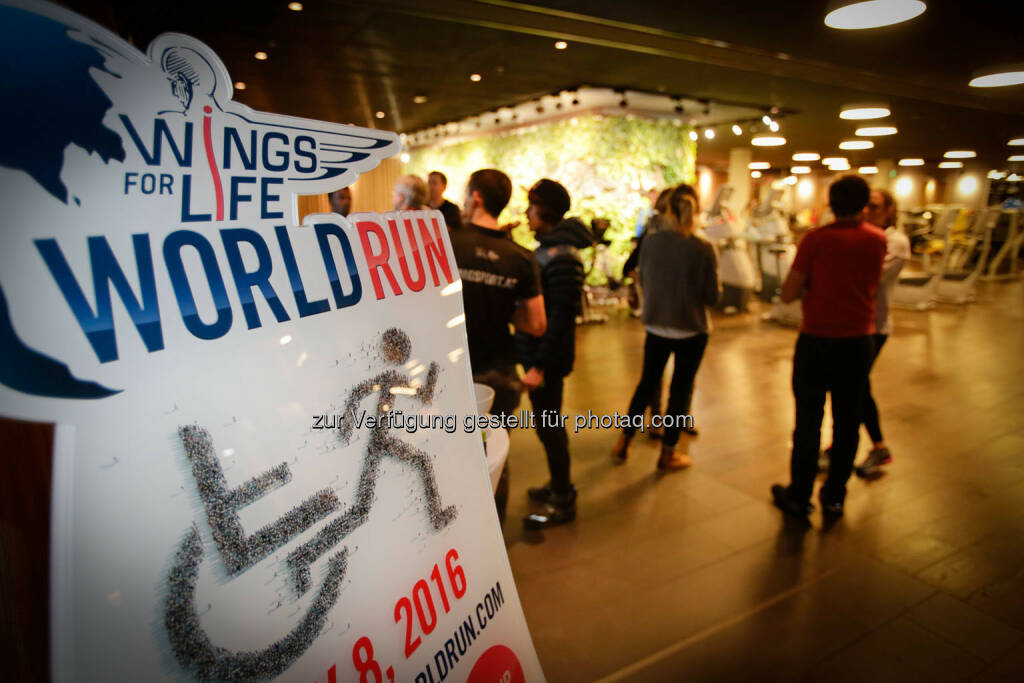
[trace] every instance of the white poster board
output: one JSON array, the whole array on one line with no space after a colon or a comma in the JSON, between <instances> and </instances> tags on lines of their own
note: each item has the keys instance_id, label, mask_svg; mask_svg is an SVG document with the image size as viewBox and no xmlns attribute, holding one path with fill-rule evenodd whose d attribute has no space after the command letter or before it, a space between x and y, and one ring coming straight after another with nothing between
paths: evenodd
<instances>
[{"instance_id":1,"label":"white poster board","mask_svg":"<svg viewBox=\"0 0 1024 683\"><path fill-rule=\"evenodd\" d=\"M491 681L544 680L514 587L491 496L480 433L466 426L475 414L457 269L440 212L311 216L298 226L297 196L338 190L401 149L394 133L259 113L232 101L232 80L210 48L185 35L163 34L143 53L91 22L51 4L3 1L0 5L0 183L5 219L0 248L0 415L55 424L51 593L52 677L62 681L124 680Z\"/></svg>"}]
</instances>

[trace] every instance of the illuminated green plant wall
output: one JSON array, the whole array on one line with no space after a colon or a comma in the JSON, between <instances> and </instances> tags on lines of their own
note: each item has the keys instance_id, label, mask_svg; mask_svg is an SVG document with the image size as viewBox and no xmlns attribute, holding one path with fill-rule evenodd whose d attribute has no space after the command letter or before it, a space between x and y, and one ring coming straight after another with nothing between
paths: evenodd
<instances>
[{"instance_id":1,"label":"illuminated green plant wall","mask_svg":"<svg viewBox=\"0 0 1024 683\"><path fill-rule=\"evenodd\" d=\"M647 190L695 180L695 160L696 144L687 137L690 128L667 121L653 121L631 116L606 116L591 114L452 144L424 148L412 153L406 171L425 177L432 169L444 172L449 180L447 196L461 206L466 181L474 170L495 167L509 175L513 183L513 194L509 205L499 218L500 223L521 222L512 234L518 242L530 248L536 244L526 227L527 189L540 178L547 177L561 182L568 190L572 199L570 214L581 218L589 225L594 218L608 218L612 225L606 236L612 240L611 250L620 257L628 252L638 213L649 205Z\"/></svg>"}]
</instances>

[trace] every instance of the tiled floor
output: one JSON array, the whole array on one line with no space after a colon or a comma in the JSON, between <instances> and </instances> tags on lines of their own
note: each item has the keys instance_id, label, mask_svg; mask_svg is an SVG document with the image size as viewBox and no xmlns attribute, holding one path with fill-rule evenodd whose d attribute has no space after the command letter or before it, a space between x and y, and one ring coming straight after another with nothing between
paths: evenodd
<instances>
[{"instance_id":1,"label":"tiled floor","mask_svg":"<svg viewBox=\"0 0 1024 683\"><path fill-rule=\"evenodd\" d=\"M549 681L654 681L1001 681L1024 679L1024 285L983 284L976 303L967 307L940 306L928 312L896 311L897 330L883 351L872 377L887 439L896 459L888 474L873 482L852 479L845 518L827 529L816 512L809 527L785 520L769 503L769 484L786 480L793 409L789 380L795 331L759 321L755 314L718 319L698 380L693 412L701 434L688 445L696 464L691 470L664 475L655 474L657 442L638 435L626 466L614 467L607 456L616 434L601 429L570 434L574 479L580 491L579 518L575 524L542 532L524 532L519 520L529 509L524 488L546 480L546 465L535 435L520 430L512 435L512 496L504 531L523 606ZM577 370L567 383L566 414L624 412L640 370L643 330L636 320L617 318L579 331Z\"/></svg>"}]
</instances>

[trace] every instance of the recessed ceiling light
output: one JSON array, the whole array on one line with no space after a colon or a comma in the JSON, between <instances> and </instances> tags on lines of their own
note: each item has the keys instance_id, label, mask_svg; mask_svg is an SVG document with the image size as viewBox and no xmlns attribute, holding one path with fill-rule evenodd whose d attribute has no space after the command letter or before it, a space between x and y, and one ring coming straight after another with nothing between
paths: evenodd
<instances>
[{"instance_id":1,"label":"recessed ceiling light","mask_svg":"<svg viewBox=\"0 0 1024 683\"><path fill-rule=\"evenodd\" d=\"M777 146L781 146L786 144L786 138L779 136L760 135L760 136L755 137L751 140L751 144L758 147Z\"/></svg>"},{"instance_id":2,"label":"recessed ceiling light","mask_svg":"<svg viewBox=\"0 0 1024 683\"><path fill-rule=\"evenodd\" d=\"M858 173L864 175L873 175L878 173L878 168L875 166L863 166L858 169Z\"/></svg>"},{"instance_id":3,"label":"recessed ceiling light","mask_svg":"<svg viewBox=\"0 0 1024 683\"><path fill-rule=\"evenodd\" d=\"M414 104L422 104L428 102L428 96L420 94L418 95L414 95L413 100Z\"/></svg>"},{"instance_id":4,"label":"recessed ceiling light","mask_svg":"<svg viewBox=\"0 0 1024 683\"><path fill-rule=\"evenodd\" d=\"M299 2L290 2L287 6L290 10L298 12L303 10L303 5Z\"/></svg>"},{"instance_id":5,"label":"recessed ceiling light","mask_svg":"<svg viewBox=\"0 0 1024 683\"><path fill-rule=\"evenodd\" d=\"M795 161L816 161L820 159L820 155L815 152L800 152L792 155L792 159Z\"/></svg>"},{"instance_id":6,"label":"recessed ceiling light","mask_svg":"<svg viewBox=\"0 0 1024 683\"><path fill-rule=\"evenodd\" d=\"M823 22L831 28L847 30L853 30L875 28L900 23L914 18L923 13L926 9L925 3L919 0L866 0L857 2L848 3L828 13Z\"/></svg>"},{"instance_id":7,"label":"recessed ceiling light","mask_svg":"<svg viewBox=\"0 0 1024 683\"><path fill-rule=\"evenodd\" d=\"M801 174L808 174L811 172L811 168L808 166L793 166L790 170L792 174L800 175Z\"/></svg>"},{"instance_id":8,"label":"recessed ceiling light","mask_svg":"<svg viewBox=\"0 0 1024 683\"><path fill-rule=\"evenodd\" d=\"M407 163L410 161L411 157L409 153L404 152L400 155L400 159L402 163Z\"/></svg>"},{"instance_id":9,"label":"recessed ceiling light","mask_svg":"<svg viewBox=\"0 0 1024 683\"><path fill-rule=\"evenodd\" d=\"M374 116L378 119L384 119L386 115L384 111L376 111Z\"/></svg>"},{"instance_id":10,"label":"recessed ceiling light","mask_svg":"<svg viewBox=\"0 0 1024 683\"><path fill-rule=\"evenodd\" d=\"M559 41L555 42L554 47L559 50L564 50L568 47L568 43L565 41Z\"/></svg>"},{"instance_id":11,"label":"recessed ceiling light","mask_svg":"<svg viewBox=\"0 0 1024 683\"><path fill-rule=\"evenodd\" d=\"M1024 136L1019 138L1015 138L1008 141L1008 146L1024 146Z\"/></svg>"},{"instance_id":12,"label":"recessed ceiling light","mask_svg":"<svg viewBox=\"0 0 1024 683\"><path fill-rule=\"evenodd\" d=\"M780 126L778 122L774 120L772 120L768 125L770 130L773 132L778 132Z\"/></svg>"},{"instance_id":13,"label":"recessed ceiling light","mask_svg":"<svg viewBox=\"0 0 1024 683\"><path fill-rule=\"evenodd\" d=\"M877 126L867 126L856 129L855 135L863 137L884 136L896 134L898 132L896 127L887 125L881 125Z\"/></svg>"},{"instance_id":14,"label":"recessed ceiling light","mask_svg":"<svg viewBox=\"0 0 1024 683\"><path fill-rule=\"evenodd\" d=\"M1013 64L989 68L975 72L974 76L968 86L985 88L1010 86L1024 84L1024 64Z\"/></svg>"},{"instance_id":15,"label":"recessed ceiling light","mask_svg":"<svg viewBox=\"0 0 1024 683\"><path fill-rule=\"evenodd\" d=\"M772 122L772 118L767 114L766 114L762 116L762 122L766 125L770 125Z\"/></svg>"},{"instance_id":16,"label":"recessed ceiling light","mask_svg":"<svg viewBox=\"0 0 1024 683\"><path fill-rule=\"evenodd\" d=\"M737 124L733 124L731 129L734 134L734 135L738 136L742 134L742 128Z\"/></svg>"},{"instance_id":17,"label":"recessed ceiling light","mask_svg":"<svg viewBox=\"0 0 1024 683\"><path fill-rule=\"evenodd\" d=\"M697 141L698 139L698 135L696 131L694 130L690 130L688 134L689 138L693 141Z\"/></svg>"},{"instance_id":18,"label":"recessed ceiling light","mask_svg":"<svg viewBox=\"0 0 1024 683\"><path fill-rule=\"evenodd\" d=\"M755 170L765 170L771 168L771 163L764 161L756 161L748 163L748 169Z\"/></svg>"},{"instance_id":19,"label":"recessed ceiling light","mask_svg":"<svg viewBox=\"0 0 1024 683\"><path fill-rule=\"evenodd\" d=\"M1001 179L1005 177L1005 173L998 171L994 170L990 170L986 176L990 179L997 180Z\"/></svg>"},{"instance_id":20,"label":"recessed ceiling light","mask_svg":"<svg viewBox=\"0 0 1024 683\"><path fill-rule=\"evenodd\" d=\"M234 89L237 90L242 91L240 90L245 90L247 86L245 82L242 81L238 81L234 83Z\"/></svg>"},{"instance_id":21,"label":"recessed ceiling light","mask_svg":"<svg viewBox=\"0 0 1024 683\"><path fill-rule=\"evenodd\" d=\"M259 51L253 54L254 58L258 60L263 61L268 59L268 54L263 51Z\"/></svg>"},{"instance_id":22,"label":"recessed ceiling light","mask_svg":"<svg viewBox=\"0 0 1024 683\"><path fill-rule=\"evenodd\" d=\"M840 118L847 120L865 120L883 118L890 115L891 112L887 105L871 104L864 105L850 105L842 109L840 113Z\"/></svg>"},{"instance_id":23,"label":"recessed ceiling light","mask_svg":"<svg viewBox=\"0 0 1024 683\"><path fill-rule=\"evenodd\" d=\"M761 171L757 170L753 170L750 174L752 179L758 179L762 177L762 175Z\"/></svg>"},{"instance_id":24,"label":"recessed ceiling light","mask_svg":"<svg viewBox=\"0 0 1024 683\"><path fill-rule=\"evenodd\" d=\"M848 164L848 159L845 157L827 157L820 160L823 165L830 166L840 164Z\"/></svg>"},{"instance_id":25,"label":"recessed ceiling light","mask_svg":"<svg viewBox=\"0 0 1024 683\"><path fill-rule=\"evenodd\" d=\"M953 159L976 158L976 152L971 150L953 150L945 152L944 158Z\"/></svg>"},{"instance_id":26,"label":"recessed ceiling light","mask_svg":"<svg viewBox=\"0 0 1024 683\"><path fill-rule=\"evenodd\" d=\"M851 167L847 160L842 162L838 162L828 165L828 167L832 172L839 171L843 171L850 170Z\"/></svg>"},{"instance_id":27,"label":"recessed ceiling light","mask_svg":"<svg viewBox=\"0 0 1024 683\"><path fill-rule=\"evenodd\" d=\"M923 166L925 162L920 158L905 158L899 160L898 165L906 167L913 166Z\"/></svg>"},{"instance_id":28,"label":"recessed ceiling light","mask_svg":"<svg viewBox=\"0 0 1024 683\"><path fill-rule=\"evenodd\" d=\"M709 139L714 139L716 135L715 131L711 128L707 128L704 132L705 138Z\"/></svg>"},{"instance_id":29,"label":"recessed ceiling light","mask_svg":"<svg viewBox=\"0 0 1024 683\"><path fill-rule=\"evenodd\" d=\"M839 143L839 148L843 150L856 150L869 149L874 147L874 143L869 140L846 140Z\"/></svg>"},{"instance_id":30,"label":"recessed ceiling light","mask_svg":"<svg viewBox=\"0 0 1024 683\"><path fill-rule=\"evenodd\" d=\"M795 185L798 181L797 177L794 175L789 175L791 176L787 176L784 180L784 183L788 185Z\"/></svg>"},{"instance_id":31,"label":"recessed ceiling light","mask_svg":"<svg viewBox=\"0 0 1024 683\"><path fill-rule=\"evenodd\" d=\"M482 76L478 73L472 73L469 78L473 82L478 82L482 80Z\"/></svg>"},{"instance_id":32,"label":"recessed ceiling light","mask_svg":"<svg viewBox=\"0 0 1024 683\"><path fill-rule=\"evenodd\" d=\"M943 169L948 169L963 168L963 162L959 161L945 161L938 164L938 168Z\"/></svg>"},{"instance_id":33,"label":"recessed ceiling light","mask_svg":"<svg viewBox=\"0 0 1024 683\"><path fill-rule=\"evenodd\" d=\"M1009 157L1008 156L1008 161L1013 162L1024 162L1024 155L1013 155Z\"/></svg>"},{"instance_id":34,"label":"recessed ceiling light","mask_svg":"<svg viewBox=\"0 0 1024 683\"><path fill-rule=\"evenodd\" d=\"M1015 173L1011 173L1006 179L1010 182L1019 182L1022 178Z\"/></svg>"}]
</instances>

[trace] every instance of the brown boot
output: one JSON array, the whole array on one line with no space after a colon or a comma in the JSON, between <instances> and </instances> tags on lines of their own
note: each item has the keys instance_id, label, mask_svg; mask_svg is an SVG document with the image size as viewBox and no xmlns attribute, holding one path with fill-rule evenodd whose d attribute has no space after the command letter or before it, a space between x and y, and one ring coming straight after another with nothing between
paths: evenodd
<instances>
[{"instance_id":1,"label":"brown boot","mask_svg":"<svg viewBox=\"0 0 1024 683\"><path fill-rule=\"evenodd\" d=\"M616 464L624 464L628 457L628 450L630 439L625 433L621 433L619 438L611 453L611 459Z\"/></svg>"},{"instance_id":2,"label":"brown boot","mask_svg":"<svg viewBox=\"0 0 1024 683\"><path fill-rule=\"evenodd\" d=\"M662 471L673 471L687 468L692 465L692 459L687 453L676 453L673 447L663 447L661 451L661 455L658 461L657 468Z\"/></svg>"}]
</instances>

